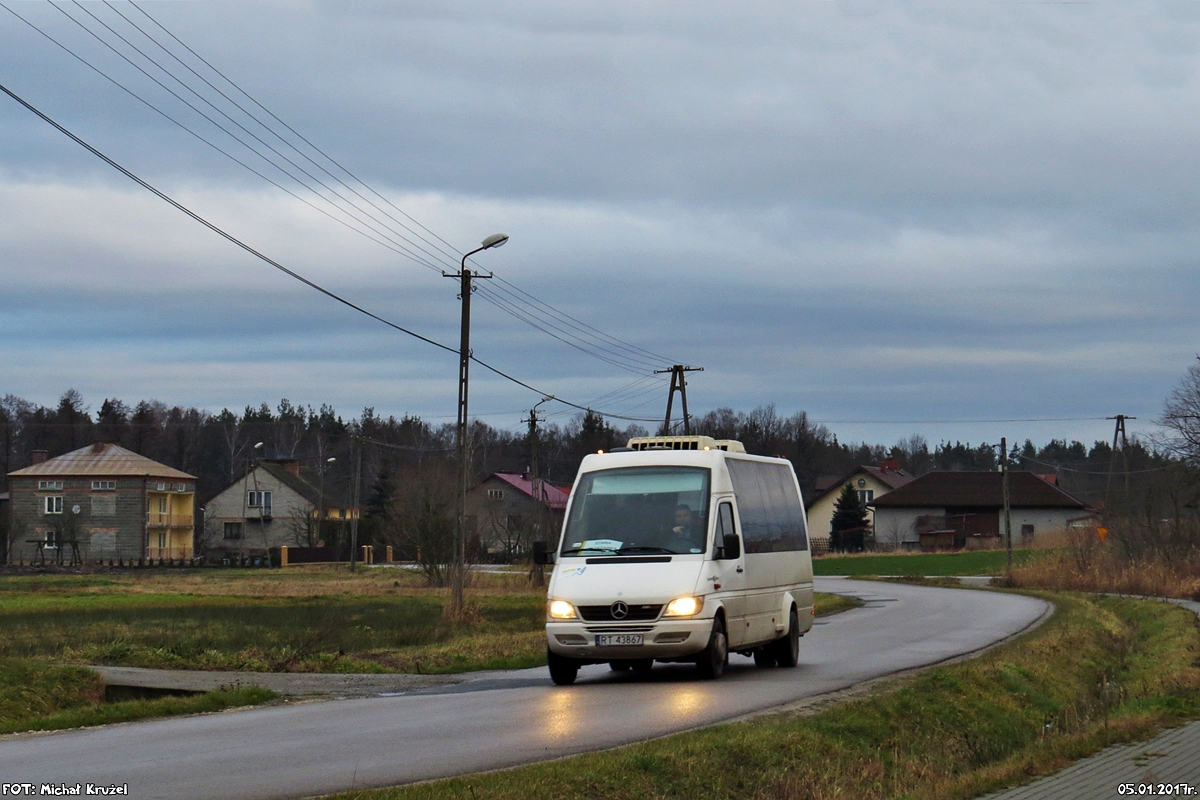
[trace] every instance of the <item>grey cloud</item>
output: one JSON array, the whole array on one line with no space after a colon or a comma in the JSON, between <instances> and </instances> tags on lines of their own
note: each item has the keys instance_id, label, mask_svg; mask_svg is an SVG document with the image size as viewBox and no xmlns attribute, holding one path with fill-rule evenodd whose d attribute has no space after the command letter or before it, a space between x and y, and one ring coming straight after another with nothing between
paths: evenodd
<instances>
[{"instance_id":1,"label":"grey cloud","mask_svg":"<svg viewBox=\"0 0 1200 800\"><path fill-rule=\"evenodd\" d=\"M461 248L497 229L513 234L512 245L479 261L572 314L654 351L707 366L695 382L697 403L747 408L769 401L832 419L1053 416L1102 406L1127 413L1158 406L1195 349L1197 167L1194 159L1198 13L1193 4L1062 6L926 3L900 8L845 0L836 3L474 4L409 3L150 4L149 10L282 116L390 196L415 198L421 219ZM0 310L0 331L23 350L0 361L16 392L55 395L72 382L70 369L44 366L74 341L141 359L157 341L156 370L122 370L144 396L168 385L185 402L269 399L282 391L435 414L454 392L439 357L352 318L130 191L112 172L8 102L0 104L0 196L24 223L0 233L0 280L10 289ZM7 17L0 26L0 65L7 82L114 157L290 265L442 341L455 342L456 308L450 283L352 236L200 146ZM626 378L477 303L477 353L522 376L593 398ZM84 42L49 5L22 3L15 7L82 48ZM522 392L481 375L479 402L497 407L526 402ZM396 397L385 377L391 363L396 380L417 387L411 400L355 401L374 392ZM84 293L51 291L66 264ZM105 393L103 370L88 365L89 394ZM207 383L187 378L187 366L209 364ZM166 265L174 272L166 290L153 276Z\"/></svg>"}]
</instances>

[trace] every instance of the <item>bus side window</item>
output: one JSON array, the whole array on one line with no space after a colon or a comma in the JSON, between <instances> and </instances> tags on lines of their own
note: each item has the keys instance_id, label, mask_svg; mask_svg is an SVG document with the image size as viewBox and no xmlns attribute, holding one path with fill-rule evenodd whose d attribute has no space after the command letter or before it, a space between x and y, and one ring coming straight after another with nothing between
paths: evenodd
<instances>
[{"instance_id":1,"label":"bus side window","mask_svg":"<svg viewBox=\"0 0 1200 800\"><path fill-rule=\"evenodd\" d=\"M715 528L714 545L714 557L718 559L735 558L741 553L730 554L725 552L725 540L728 535L736 538L736 530L733 519L732 504L723 501L719 506ZM740 551L740 546L736 549Z\"/></svg>"}]
</instances>

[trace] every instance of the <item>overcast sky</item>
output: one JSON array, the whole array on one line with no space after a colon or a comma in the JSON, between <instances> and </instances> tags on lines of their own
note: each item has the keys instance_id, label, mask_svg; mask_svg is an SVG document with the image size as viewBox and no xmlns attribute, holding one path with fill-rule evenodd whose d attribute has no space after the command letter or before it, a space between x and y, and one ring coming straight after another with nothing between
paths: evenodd
<instances>
[{"instance_id":1,"label":"overcast sky","mask_svg":"<svg viewBox=\"0 0 1200 800\"><path fill-rule=\"evenodd\" d=\"M459 316L456 284L436 271L499 230L512 241L473 260L508 283L486 282L472 303L475 356L543 391L611 413L661 418L667 382L647 379L650 365L693 364L688 398L693 412L774 404L782 415L804 410L846 440L891 443L914 432L938 440L1111 439L1111 414L1138 415L1130 431L1145 431L1200 350L1199 4L1192 2L771 2L173 2L3 2L69 51L0 8L0 82L127 169L264 254L388 320L457 349ZM234 246L136 185L6 96L0 103L0 391L50 405L69 387L80 390L94 411L105 397L235 410L257 402L330 403L348 417L365 407L442 422L455 418L457 358L337 304ZM514 318L483 293L520 290L610 337L601 361ZM64 13L85 24L153 76L279 163L287 164L117 39L118 32L239 123L313 175L305 188L238 143L100 43ZM474 367L470 408L493 425L512 428L541 396ZM383 197L343 175L181 47L166 30ZM74 52L162 112L290 191L255 176L71 56ZM426 237L424 265L372 240L404 234L400 222ZM272 128L259 127L130 24L131 20ZM282 141L287 139L355 188L339 186ZM375 218L355 223L333 189ZM560 423L574 411L548 402Z\"/></svg>"}]
</instances>

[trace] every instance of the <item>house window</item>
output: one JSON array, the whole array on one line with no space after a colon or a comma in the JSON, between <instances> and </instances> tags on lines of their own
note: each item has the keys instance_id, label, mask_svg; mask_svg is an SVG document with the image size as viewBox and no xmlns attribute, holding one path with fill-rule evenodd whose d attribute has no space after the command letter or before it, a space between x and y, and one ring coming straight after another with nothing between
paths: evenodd
<instances>
[{"instance_id":1,"label":"house window","mask_svg":"<svg viewBox=\"0 0 1200 800\"><path fill-rule=\"evenodd\" d=\"M489 489L487 492L488 499L493 500L503 500L504 496L504 491L501 489Z\"/></svg>"},{"instance_id":2,"label":"house window","mask_svg":"<svg viewBox=\"0 0 1200 800\"><path fill-rule=\"evenodd\" d=\"M156 491L162 492L167 490L167 484L163 482L157 482L155 486Z\"/></svg>"},{"instance_id":3,"label":"house window","mask_svg":"<svg viewBox=\"0 0 1200 800\"><path fill-rule=\"evenodd\" d=\"M91 487L93 491L115 491L116 487L116 480L93 480L91 483Z\"/></svg>"},{"instance_id":4,"label":"house window","mask_svg":"<svg viewBox=\"0 0 1200 800\"><path fill-rule=\"evenodd\" d=\"M166 530L158 532L158 546L160 550L166 548L168 539Z\"/></svg>"},{"instance_id":5,"label":"house window","mask_svg":"<svg viewBox=\"0 0 1200 800\"><path fill-rule=\"evenodd\" d=\"M158 499L158 513L163 514L167 514L169 510L168 496L160 496Z\"/></svg>"},{"instance_id":6,"label":"house window","mask_svg":"<svg viewBox=\"0 0 1200 800\"><path fill-rule=\"evenodd\" d=\"M57 541L58 535L57 531L51 531L45 532L45 541L44 548L57 548L58 544Z\"/></svg>"},{"instance_id":7,"label":"house window","mask_svg":"<svg viewBox=\"0 0 1200 800\"><path fill-rule=\"evenodd\" d=\"M64 486L63 481L60 480L56 481L38 481L38 489L40 490L61 491Z\"/></svg>"},{"instance_id":8,"label":"house window","mask_svg":"<svg viewBox=\"0 0 1200 800\"><path fill-rule=\"evenodd\" d=\"M338 515L340 519L345 519L346 515L346 510L344 509L338 509Z\"/></svg>"},{"instance_id":9,"label":"house window","mask_svg":"<svg viewBox=\"0 0 1200 800\"><path fill-rule=\"evenodd\" d=\"M869 489L861 489L857 491L860 502L864 505L871 503L873 501L874 491Z\"/></svg>"},{"instance_id":10,"label":"house window","mask_svg":"<svg viewBox=\"0 0 1200 800\"><path fill-rule=\"evenodd\" d=\"M44 514L63 514L63 496L48 496L44 498Z\"/></svg>"},{"instance_id":11,"label":"house window","mask_svg":"<svg viewBox=\"0 0 1200 800\"><path fill-rule=\"evenodd\" d=\"M242 539L242 523L238 522L226 522L224 525L223 538L226 540L238 540Z\"/></svg>"},{"instance_id":12,"label":"house window","mask_svg":"<svg viewBox=\"0 0 1200 800\"><path fill-rule=\"evenodd\" d=\"M1035 526L1032 524L1022 524L1020 534L1021 532L1022 543L1028 543L1034 537L1035 531Z\"/></svg>"},{"instance_id":13,"label":"house window","mask_svg":"<svg viewBox=\"0 0 1200 800\"><path fill-rule=\"evenodd\" d=\"M268 491L249 491L247 494L247 506L251 508L263 508L269 510L272 504L272 492Z\"/></svg>"}]
</instances>

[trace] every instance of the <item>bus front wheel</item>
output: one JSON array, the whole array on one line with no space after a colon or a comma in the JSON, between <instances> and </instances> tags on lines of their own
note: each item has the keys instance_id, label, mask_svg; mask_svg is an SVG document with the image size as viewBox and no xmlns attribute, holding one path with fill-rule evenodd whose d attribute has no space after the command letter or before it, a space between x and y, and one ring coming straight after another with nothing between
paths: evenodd
<instances>
[{"instance_id":1,"label":"bus front wheel","mask_svg":"<svg viewBox=\"0 0 1200 800\"><path fill-rule=\"evenodd\" d=\"M549 671L552 681L557 685L570 685L574 683L577 677L579 668L578 662L558 655L548 649L547 654Z\"/></svg>"}]
</instances>

